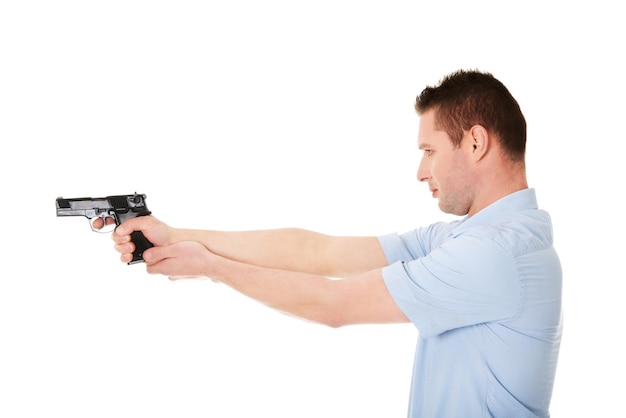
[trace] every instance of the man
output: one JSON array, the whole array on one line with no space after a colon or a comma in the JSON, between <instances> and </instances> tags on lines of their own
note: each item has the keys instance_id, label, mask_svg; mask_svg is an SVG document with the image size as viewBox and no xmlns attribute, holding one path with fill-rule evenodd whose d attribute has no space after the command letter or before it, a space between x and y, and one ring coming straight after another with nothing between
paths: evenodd
<instances>
[{"instance_id":1,"label":"man","mask_svg":"<svg viewBox=\"0 0 626 418\"><path fill-rule=\"evenodd\" d=\"M334 327L355 324L412 322L419 331L409 409L410 417L548 417L561 335L561 267L553 246L550 216L537 208L534 190L528 188L525 169L526 123L518 104L503 84L490 74L473 71L459 71L445 77L437 86L427 87L417 98L415 108L420 117L418 145L423 152L417 180L427 183L442 212L463 216L460 220L427 226L401 235L394 234L378 237L338 237L297 229L233 232L180 229L170 227L152 217L133 218L119 226L113 236L124 263L131 259L130 232L140 229L155 246L144 253L148 272L173 278L203 276L219 281L279 311Z\"/></svg>"}]
</instances>

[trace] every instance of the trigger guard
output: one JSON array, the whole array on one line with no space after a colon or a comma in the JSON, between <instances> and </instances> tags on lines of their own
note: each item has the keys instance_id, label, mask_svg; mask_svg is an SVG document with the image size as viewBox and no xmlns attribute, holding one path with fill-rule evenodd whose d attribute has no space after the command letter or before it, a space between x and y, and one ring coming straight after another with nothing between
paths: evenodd
<instances>
[{"instance_id":1,"label":"trigger guard","mask_svg":"<svg viewBox=\"0 0 626 418\"><path fill-rule=\"evenodd\" d=\"M90 224L91 228L94 232L101 233L109 233L113 231L117 225L113 216L105 214L102 214L90 219ZM102 219L103 224L101 228L97 229L94 225L97 219ZM112 219L114 222L107 224L107 219Z\"/></svg>"}]
</instances>

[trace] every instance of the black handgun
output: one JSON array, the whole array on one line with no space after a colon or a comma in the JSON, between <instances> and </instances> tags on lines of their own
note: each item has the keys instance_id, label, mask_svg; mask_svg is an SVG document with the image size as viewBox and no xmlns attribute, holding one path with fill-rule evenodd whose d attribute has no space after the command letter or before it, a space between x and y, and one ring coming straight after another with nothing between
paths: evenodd
<instances>
[{"instance_id":1,"label":"black handgun","mask_svg":"<svg viewBox=\"0 0 626 418\"><path fill-rule=\"evenodd\" d=\"M136 194L112 196L100 198L66 198L60 197L56 199L56 206L57 216L83 216L89 219L92 230L99 232L110 232L116 227L128 219L152 214L147 207L145 202L146 196L143 194ZM131 233L131 239L136 248L133 254L133 260L127 264L133 264L145 261L142 256L144 251L154 246L151 242L147 240L141 231L135 231ZM102 219L102 228L96 228L93 223L98 219Z\"/></svg>"}]
</instances>

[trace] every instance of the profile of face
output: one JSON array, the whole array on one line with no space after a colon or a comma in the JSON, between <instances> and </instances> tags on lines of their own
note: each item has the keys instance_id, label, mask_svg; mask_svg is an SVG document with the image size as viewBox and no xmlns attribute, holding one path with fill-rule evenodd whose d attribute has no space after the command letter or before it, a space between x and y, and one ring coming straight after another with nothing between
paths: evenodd
<instances>
[{"instance_id":1,"label":"profile of face","mask_svg":"<svg viewBox=\"0 0 626 418\"><path fill-rule=\"evenodd\" d=\"M461 216L469 213L473 202L475 186L473 173L472 156L473 145L469 133L465 134L460 147L455 147L446 131L438 130L435 123L435 110L430 110L421 115L419 124L418 143L419 148L423 153L417 173L418 181L427 182L433 197L438 199L439 207L443 212Z\"/></svg>"}]
</instances>

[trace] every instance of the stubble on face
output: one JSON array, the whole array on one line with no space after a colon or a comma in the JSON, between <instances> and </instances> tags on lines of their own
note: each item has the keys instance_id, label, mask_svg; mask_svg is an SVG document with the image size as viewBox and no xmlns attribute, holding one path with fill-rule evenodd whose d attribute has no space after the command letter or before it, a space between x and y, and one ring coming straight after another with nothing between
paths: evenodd
<instances>
[{"instance_id":1,"label":"stubble on face","mask_svg":"<svg viewBox=\"0 0 626 418\"><path fill-rule=\"evenodd\" d=\"M451 151L451 163L448 171L436 187L438 192L438 205L442 212L459 216L463 216L469 213L473 199L473 182L470 168L462 149L458 148Z\"/></svg>"},{"instance_id":2,"label":"stubble on face","mask_svg":"<svg viewBox=\"0 0 626 418\"><path fill-rule=\"evenodd\" d=\"M423 181L428 181L429 188L433 193L433 197L437 198L439 209L446 213L463 216L469 213L472 203L475 189L471 161L471 143L467 143L465 137L460 147L455 147L449 135L438 127L436 123L436 114L433 109L421 115L418 139L419 148L426 151L418 171L418 180Z\"/></svg>"}]
</instances>

